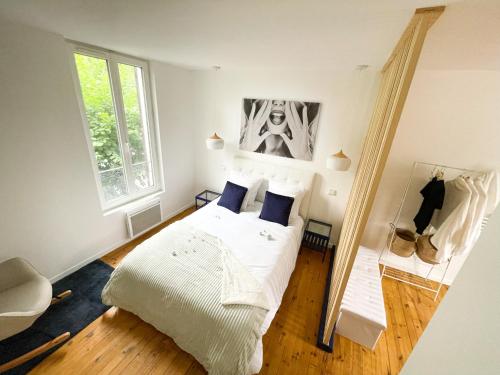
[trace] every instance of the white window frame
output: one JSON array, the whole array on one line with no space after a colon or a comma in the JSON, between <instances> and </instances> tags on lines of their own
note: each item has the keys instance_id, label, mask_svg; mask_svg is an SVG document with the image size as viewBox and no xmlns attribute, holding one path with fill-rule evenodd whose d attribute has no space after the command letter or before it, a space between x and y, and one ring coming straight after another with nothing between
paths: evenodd
<instances>
[{"instance_id":1,"label":"white window frame","mask_svg":"<svg viewBox=\"0 0 500 375\"><path fill-rule=\"evenodd\" d=\"M129 56L112 51L68 40L70 47L72 73L83 123L84 131L90 155L99 197L102 209L106 213L143 198L163 192L163 175L161 170L158 128L153 111L151 86L148 61ZM106 202L101 183L97 160L90 133L90 127L88 121L75 60L75 52L89 56L104 59L107 63L110 86L115 113L118 134L122 156L122 164L128 191L126 196ZM151 155L151 165L154 185L150 188L138 190L133 181L131 154L128 145L128 135L123 103L120 79L118 69L118 62L142 68L142 80L146 110L145 113L148 130L146 142L148 142Z\"/></svg>"}]
</instances>

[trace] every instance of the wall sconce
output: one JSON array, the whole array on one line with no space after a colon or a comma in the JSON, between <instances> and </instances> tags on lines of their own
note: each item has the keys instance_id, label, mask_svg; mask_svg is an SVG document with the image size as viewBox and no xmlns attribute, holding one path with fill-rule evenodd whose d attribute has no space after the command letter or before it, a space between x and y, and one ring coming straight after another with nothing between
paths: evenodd
<instances>
[{"instance_id":1,"label":"wall sconce","mask_svg":"<svg viewBox=\"0 0 500 375\"><path fill-rule=\"evenodd\" d=\"M331 169L337 171L347 171L349 168L351 164L351 159L340 150L340 151L335 154L328 156L326 163L326 165L327 169Z\"/></svg>"}]
</instances>

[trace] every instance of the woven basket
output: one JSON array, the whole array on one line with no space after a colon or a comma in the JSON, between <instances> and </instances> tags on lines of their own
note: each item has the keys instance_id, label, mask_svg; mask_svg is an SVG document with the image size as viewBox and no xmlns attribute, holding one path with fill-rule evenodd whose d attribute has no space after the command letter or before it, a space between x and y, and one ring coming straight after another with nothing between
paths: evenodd
<instances>
[{"instance_id":1,"label":"woven basket","mask_svg":"<svg viewBox=\"0 0 500 375\"><path fill-rule=\"evenodd\" d=\"M437 250L431 242L430 240L431 236L427 235L423 235L418 238L417 243L417 256L423 261L427 263L435 265L440 263L436 260Z\"/></svg>"},{"instance_id":2,"label":"woven basket","mask_svg":"<svg viewBox=\"0 0 500 375\"><path fill-rule=\"evenodd\" d=\"M416 242L416 238L414 233L410 231L405 229L397 228L395 231L392 241L392 245L390 247L391 252L399 256L404 257L409 257L415 252L417 247ZM391 235L389 233L389 241Z\"/></svg>"}]
</instances>

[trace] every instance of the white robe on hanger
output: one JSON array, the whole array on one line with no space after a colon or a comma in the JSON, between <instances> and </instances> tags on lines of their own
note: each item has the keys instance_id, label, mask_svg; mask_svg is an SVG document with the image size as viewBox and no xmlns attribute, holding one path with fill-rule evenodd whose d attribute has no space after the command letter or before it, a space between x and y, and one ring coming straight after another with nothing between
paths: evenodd
<instances>
[{"instance_id":1,"label":"white robe on hanger","mask_svg":"<svg viewBox=\"0 0 500 375\"><path fill-rule=\"evenodd\" d=\"M474 181L474 185L478 192L478 198L475 215L474 216L473 223L474 227L472 231L472 236L470 240L470 249L466 250L468 252L475 245L481 234L482 224L486 214L487 205L488 201L488 196L487 191L484 185L482 178L475 178Z\"/></svg>"},{"instance_id":2,"label":"white robe on hanger","mask_svg":"<svg viewBox=\"0 0 500 375\"><path fill-rule=\"evenodd\" d=\"M453 255L468 254L473 249L481 233L482 226L485 215L487 202L487 192L481 178L476 178L475 180L470 179L466 182L474 189L476 196L471 198L470 212L471 222L468 233L464 233L464 244L462 247L455 249ZM474 205L471 203L474 201Z\"/></svg>"},{"instance_id":3,"label":"white robe on hanger","mask_svg":"<svg viewBox=\"0 0 500 375\"><path fill-rule=\"evenodd\" d=\"M472 243L472 239L474 235L475 224L474 220L476 216L477 211L479 202L479 193L477 188L472 178L466 176L464 179L471 192L471 195L467 214L464 224L463 222L462 236L461 240L459 244L453 251L451 255L455 255L464 253L471 247Z\"/></svg>"},{"instance_id":4,"label":"white robe on hanger","mask_svg":"<svg viewBox=\"0 0 500 375\"><path fill-rule=\"evenodd\" d=\"M472 220L468 218L472 195L472 191L465 179L461 177L445 182L445 196L442 208L436 221L437 230L430 240L437 250L436 259L440 263L448 260L456 249L464 245L464 233L468 232L469 228L464 225Z\"/></svg>"},{"instance_id":5,"label":"white robe on hanger","mask_svg":"<svg viewBox=\"0 0 500 375\"><path fill-rule=\"evenodd\" d=\"M487 199L486 210L485 215L488 216L492 214L500 202L500 177L499 172L495 171L490 171L485 174L484 179L484 187L487 192Z\"/></svg>"}]
</instances>

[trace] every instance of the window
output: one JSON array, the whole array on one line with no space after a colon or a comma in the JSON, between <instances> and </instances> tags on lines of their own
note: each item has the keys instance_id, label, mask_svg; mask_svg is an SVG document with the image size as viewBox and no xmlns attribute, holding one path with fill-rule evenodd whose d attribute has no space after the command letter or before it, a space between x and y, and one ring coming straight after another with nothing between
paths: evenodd
<instances>
[{"instance_id":1,"label":"window","mask_svg":"<svg viewBox=\"0 0 500 375\"><path fill-rule=\"evenodd\" d=\"M73 53L81 96L83 116L101 200L104 209L113 208L159 190L158 167L154 129L152 121L147 63L139 60L104 51L90 49L75 44Z\"/></svg>"}]
</instances>

